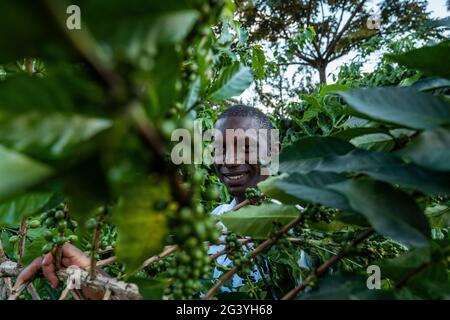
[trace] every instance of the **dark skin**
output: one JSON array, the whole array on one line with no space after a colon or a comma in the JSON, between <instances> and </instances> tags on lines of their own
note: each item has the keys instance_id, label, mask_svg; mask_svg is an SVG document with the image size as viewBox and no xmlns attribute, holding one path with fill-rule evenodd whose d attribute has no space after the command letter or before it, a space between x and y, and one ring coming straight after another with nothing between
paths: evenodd
<instances>
[{"instance_id":1,"label":"dark skin","mask_svg":"<svg viewBox=\"0 0 450 320\"><path fill-rule=\"evenodd\" d=\"M247 188L254 187L260 182L264 180L269 176L265 175L261 175L261 167L258 163L254 164L249 163L250 154L257 151L249 149L249 144L248 139L253 139L256 137L249 136L251 137L246 136L245 163L236 163L238 162L236 158L231 162L220 164L215 164L216 173L224 184L226 185L230 194L236 199L237 203L242 203L245 199L245 192ZM227 117L217 121L215 128L221 132L223 137L223 152L226 153L227 142L226 129L242 129L245 131L249 129L260 129L262 128L258 120L250 117ZM278 152L279 148L278 144L270 147L269 152ZM237 150L237 137L234 137L234 150Z\"/></svg>"},{"instance_id":2,"label":"dark skin","mask_svg":"<svg viewBox=\"0 0 450 320\"><path fill-rule=\"evenodd\" d=\"M245 163L240 164L235 161L227 162L220 164L215 164L216 173L227 188L230 194L236 199L237 203L242 203L245 199L245 190L250 187L255 187L260 182L266 179L268 175L261 175L261 166L258 164L250 164L249 161L251 150L246 142ZM14 287L18 288L23 284L32 280L40 268L52 287L57 288L59 281L56 272L54 253L52 252L42 257L37 258L20 273L17 279ZM257 129L261 128L258 120L248 117L227 117L218 121L215 126L222 134L224 138L224 154L226 151L226 129ZM70 266L75 265L84 269L88 269L90 265L90 259L80 250L71 244L65 243L62 248L62 266L66 268ZM87 288L82 288L83 298L90 299L102 299L104 293L93 291ZM269 152L279 152L279 145L270 146ZM234 143L234 147L237 151L237 139L235 136ZM250 135L246 140L253 138Z\"/></svg>"}]
</instances>

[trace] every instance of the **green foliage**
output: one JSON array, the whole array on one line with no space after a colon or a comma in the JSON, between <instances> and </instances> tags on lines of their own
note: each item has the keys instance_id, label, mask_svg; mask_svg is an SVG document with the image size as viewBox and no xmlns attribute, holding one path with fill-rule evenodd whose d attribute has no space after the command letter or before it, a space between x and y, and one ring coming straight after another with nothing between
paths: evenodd
<instances>
[{"instance_id":1,"label":"green foliage","mask_svg":"<svg viewBox=\"0 0 450 320\"><path fill-rule=\"evenodd\" d=\"M18 228L21 218L31 216L40 212L40 210L44 208L51 198L52 194L50 193L38 192L21 195L3 202L0 205L0 224L7 227L14 228Z\"/></svg>"},{"instance_id":2,"label":"green foliage","mask_svg":"<svg viewBox=\"0 0 450 320\"><path fill-rule=\"evenodd\" d=\"M412 50L402 54L392 55L387 55L387 58L391 60L399 63L407 67L419 70L420 71L427 75L438 76L446 78L450 77L450 66L448 62L448 57L450 53L450 42L446 41L434 46L427 46L417 49ZM436 63L438 61L441 63Z\"/></svg>"},{"instance_id":3,"label":"green foliage","mask_svg":"<svg viewBox=\"0 0 450 320\"><path fill-rule=\"evenodd\" d=\"M147 258L161 251L163 242L167 235L167 221L164 211L159 211L155 202L169 197L167 184L162 181L155 180L144 183L137 182L124 191L112 213L112 221L117 228L118 232L116 254L119 260L124 263L127 268L129 275L133 274L142 264ZM154 187L158 184L158 188Z\"/></svg>"},{"instance_id":4,"label":"green foliage","mask_svg":"<svg viewBox=\"0 0 450 320\"><path fill-rule=\"evenodd\" d=\"M339 93L358 115L368 116L373 119L416 129L430 129L450 122L450 112L447 104L440 98L408 88L375 88L371 89L361 89L344 92Z\"/></svg>"},{"instance_id":5,"label":"green foliage","mask_svg":"<svg viewBox=\"0 0 450 320\"><path fill-rule=\"evenodd\" d=\"M276 204L263 204L259 206L247 206L236 212L230 212L220 216L220 221L228 228L239 234L249 236L256 239L263 239L268 237L270 233L276 230L276 226L283 225L299 215L299 210L293 206L280 206Z\"/></svg>"},{"instance_id":6,"label":"green foliage","mask_svg":"<svg viewBox=\"0 0 450 320\"><path fill-rule=\"evenodd\" d=\"M251 84L252 80L252 75L250 69L238 63L236 63L223 69L217 80L213 83L210 92L209 96L211 100L216 101L220 101L239 95Z\"/></svg>"},{"instance_id":7,"label":"green foliage","mask_svg":"<svg viewBox=\"0 0 450 320\"><path fill-rule=\"evenodd\" d=\"M98 260L117 256L118 261L103 268L112 276L136 283L145 299L187 299L199 297L212 284L212 266L207 245L224 244L228 256L246 282L227 297L280 298L315 268L339 252L343 252L330 273L305 284L313 289L298 296L307 299L437 299L448 298L450 160L448 42L415 49L421 30L418 26L427 16L421 13L422 2L406 11L410 1L382 1L385 34L397 35L399 29L416 27L417 35L387 42L360 27L367 17L365 9L359 7L348 29L338 41L330 40L321 65L302 55L325 43L324 35L335 35L337 3L327 3L331 20L322 21L316 9L309 22L288 30L282 28L289 19L280 20L278 14L284 12L295 18L304 13L303 3L260 2L240 7L236 22L233 1L119 1L81 0L73 2L83 7L83 29L70 31L65 27L66 3L54 0L41 2L5 1L0 4L0 22L2 27L0 61L0 238L7 258L25 264L69 241ZM182 127L191 133L194 118L211 130L219 114L252 84L267 105L265 111L281 133L280 175L270 177L246 193L252 205L217 217L230 231L222 238L210 211L231 197L209 164L175 166L169 161L172 130ZM312 86L310 81L289 91L290 102L285 104L284 89L297 85L293 79L288 87L281 77L289 64L307 63L324 72L327 63L358 47L360 59L381 48L390 51L371 73L361 73L361 59L340 68L335 84ZM251 248L300 215L303 221L280 238L276 244L255 258L243 249L238 236L253 238ZM271 19L258 27L259 36L274 44L281 35L287 43L268 49L256 41L258 34L248 28L258 7L267 7ZM384 290L367 290L365 272L369 264L380 265ZM176 245L177 251L142 269L142 263L168 245ZM38 277L34 283L43 297L57 299L61 291L53 290ZM275 102L261 89L265 82L276 83L281 97ZM370 227L377 233L356 246L351 241ZM258 281L252 278L251 266L261 269L267 277ZM260 202L261 193L284 204ZM412 11L420 14L414 22L403 18ZM400 23L388 20L392 12L403 19ZM344 13L353 9L342 2ZM308 267L298 264L299 260L307 260ZM424 39L436 35L429 30Z\"/></svg>"},{"instance_id":8,"label":"green foliage","mask_svg":"<svg viewBox=\"0 0 450 320\"><path fill-rule=\"evenodd\" d=\"M36 185L52 175L53 171L50 167L44 164L40 163L21 154L8 149L0 145L0 172L2 179L0 186L0 199L4 199L8 196L10 196L17 192Z\"/></svg>"}]
</instances>

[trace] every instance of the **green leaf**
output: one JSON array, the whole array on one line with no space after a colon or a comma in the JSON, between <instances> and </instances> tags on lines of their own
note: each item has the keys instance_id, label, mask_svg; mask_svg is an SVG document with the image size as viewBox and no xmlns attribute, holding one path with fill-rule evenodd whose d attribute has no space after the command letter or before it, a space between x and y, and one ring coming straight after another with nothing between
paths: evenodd
<instances>
[{"instance_id":1,"label":"green leaf","mask_svg":"<svg viewBox=\"0 0 450 320\"><path fill-rule=\"evenodd\" d=\"M304 174L313 171L318 171L338 173L353 172L366 174L376 179L416 189L432 195L444 195L450 193L450 176L447 174L439 174L413 164L407 164L390 154L378 152L372 152L361 149L355 149L351 144L339 139L327 137L310 137L297 140L293 145L287 147L281 152L280 159L280 171L290 173L295 172Z\"/></svg>"},{"instance_id":2,"label":"green leaf","mask_svg":"<svg viewBox=\"0 0 450 320\"><path fill-rule=\"evenodd\" d=\"M387 58L391 60L399 63L409 68L418 70L430 76L439 76L447 78L450 78L450 63L448 58L450 55L450 46L445 43L443 44L439 44L432 46L427 46L409 51L405 53L395 55L391 54L386 55Z\"/></svg>"},{"instance_id":3,"label":"green leaf","mask_svg":"<svg viewBox=\"0 0 450 320\"><path fill-rule=\"evenodd\" d=\"M83 67L79 66L75 67L66 63L58 63L47 68L45 77L33 76L26 74L15 74L8 76L5 80L0 82L0 108L6 112L13 115L31 111L37 111L42 114L47 113L64 113L81 112L93 114L93 106L96 108L105 104L106 99L99 83L92 81L88 72Z\"/></svg>"},{"instance_id":4,"label":"green leaf","mask_svg":"<svg viewBox=\"0 0 450 320\"><path fill-rule=\"evenodd\" d=\"M272 204L262 204L258 206L253 205L244 207L237 211L229 212L219 216L219 220L231 231L239 234L243 236L249 236L256 239L261 239L266 238L273 232L280 228L279 224L284 225L300 215L300 211L294 206Z\"/></svg>"},{"instance_id":5,"label":"green leaf","mask_svg":"<svg viewBox=\"0 0 450 320\"><path fill-rule=\"evenodd\" d=\"M304 174L293 173L289 175L284 174L277 177L270 177L257 185L264 194L285 204L298 204L299 199L310 202L317 203L334 208L349 211L353 211L349 205L346 198L337 192L325 188L329 185L344 181L345 177L334 173L314 172L315 171Z\"/></svg>"},{"instance_id":6,"label":"green leaf","mask_svg":"<svg viewBox=\"0 0 450 320\"><path fill-rule=\"evenodd\" d=\"M71 216L77 220L82 225L88 218L94 214L99 207L103 206L111 201L110 186L107 181L102 161L99 154L94 155L79 162L68 170L61 172L56 182L61 184L63 193L67 201L70 211Z\"/></svg>"},{"instance_id":7,"label":"green leaf","mask_svg":"<svg viewBox=\"0 0 450 320\"><path fill-rule=\"evenodd\" d=\"M50 59L63 56L67 59L73 56L74 50L70 50L69 46L61 40L61 35L60 31L52 22L51 16L46 9L43 1L36 1L31 3L26 1L5 0L0 3L0 27L3 31L9 29L9 32L2 32L0 35L0 42L3 43L0 55L0 63L6 63L27 57L34 57ZM67 7L64 7L64 11L60 12L67 18L65 11ZM77 30L72 31L77 33Z\"/></svg>"},{"instance_id":8,"label":"green leaf","mask_svg":"<svg viewBox=\"0 0 450 320\"><path fill-rule=\"evenodd\" d=\"M348 91L340 91L339 93L345 100L356 112L364 114L374 119L396 124L402 125L406 127L418 129L430 129L441 125L450 122L450 106L443 100L435 96L409 88L383 87L379 88L367 88Z\"/></svg>"},{"instance_id":9,"label":"green leaf","mask_svg":"<svg viewBox=\"0 0 450 320\"><path fill-rule=\"evenodd\" d=\"M302 95L301 98L309 103L310 105L306 110L301 120L305 122L309 121L314 118L318 116L319 114L323 109L323 108L316 97L314 96Z\"/></svg>"},{"instance_id":10,"label":"green leaf","mask_svg":"<svg viewBox=\"0 0 450 320\"><path fill-rule=\"evenodd\" d=\"M9 77L4 81L0 82L0 96L1 100L0 105L2 110L6 110L12 113L22 112L32 110L40 110L41 112L58 111L69 111L75 108L66 90L52 78L45 78L31 77L28 75L20 74Z\"/></svg>"},{"instance_id":11,"label":"green leaf","mask_svg":"<svg viewBox=\"0 0 450 320\"><path fill-rule=\"evenodd\" d=\"M150 182L137 182L128 188L119 199L117 205L113 210L112 215L113 222L116 226L118 230L116 253L118 260L126 265L127 271L127 275L131 275L136 272L145 260L161 251L167 234L167 225L166 216L163 211L156 211L154 207L155 202L162 199L167 199L169 191L167 182L155 180Z\"/></svg>"},{"instance_id":12,"label":"green leaf","mask_svg":"<svg viewBox=\"0 0 450 320\"><path fill-rule=\"evenodd\" d=\"M247 67L237 62L233 64L222 69L220 74L217 80L213 84L210 90L209 99L217 101L222 101L232 97L240 95L243 91L249 87L253 80L253 77L250 69Z\"/></svg>"},{"instance_id":13,"label":"green leaf","mask_svg":"<svg viewBox=\"0 0 450 320\"><path fill-rule=\"evenodd\" d=\"M447 260L449 248L448 240L434 240L429 248L417 248L395 258L381 261L377 263L380 267L382 271L382 276L391 279L396 283L408 277L402 290L407 290L417 297L424 299L441 299L448 295L448 290L450 283L450 279L448 276ZM402 295L404 292L400 292Z\"/></svg>"},{"instance_id":14,"label":"green leaf","mask_svg":"<svg viewBox=\"0 0 450 320\"><path fill-rule=\"evenodd\" d=\"M404 148L397 152L400 156L404 157L418 164L431 170L446 171L450 171L450 130L443 128L435 128L437 129L424 131L409 144Z\"/></svg>"},{"instance_id":15,"label":"green leaf","mask_svg":"<svg viewBox=\"0 0 450 320\"><path fill-rule=\"evenodd\" d=\"M354 146L349 143L336 138L328 137L306 137L296 141L291 145L283 149L280 155L280 172L289 172L302 171L305 169L309 169L313 166L321 159L327 156L336 155L343 155L354 149Z\"/></svg>"},{"instance_id":16,"label":"green leaf","mask_svg":"<svg viewBox=\"0 0 450 320\"><path fill-rule=\"evenodd\" d=\"M322 87L319 93L319 95L323 96L330 93L333 93L333 91L343 91L350 90L350 87L347 86L342 84L334 83L336 84L325 85L327 86Z\"/></svg>"},{"instance_id":17,"label":"green leaf","mask_svg":"<svg viewBox=\"0 0 450 320\"><path fill-rule=\"evenodd\" d=\"M23 155L7 149L0 145L0 200L17 192L20 192L38 184L53 174L53 170L49 167Z\"/></svg>"},{"instance_id":18,"label":"green leaf","mask_svg":"<svg viewBox=\"0 0 450 320\"><path fill-rule=\"evenodd\" d=\"M30 216L38 212L49 202L52 197L52 193L37 192L33 193L30 193L19 196L0 203L0 226L4 226L12 228L17 228L19 225L22 218L25 217Z\"/></svg>"},{"instance_id":19,"label":"green leaf","mask_svg":"<svg viewBox=\"0 0 450 320\"><path fill-rule=\"evenodd\" d=\"M198 76L192 84L191 82L191 85L185 101L185 109L188 110L194 106L197 101L198 101L201 89L201 84L200 79Z\"/></svg>"},{"instance_id":20,"label":"green leaf","mask_svg":"<svg viewBox=\"0 0 450 320\"><path fill-rule=\"evenodd\" d=\"M428 245L431 231L427 219L413 199L405 193L386 184L368 179L361 179L357 180L348 180L328 187L346 196L351 207L356 211L364 215L378 233L409 246L418 247L423 247Z\"/></svg>"},{"instance_id":21,"label":"green leaf","mask_svg":"<svg viewBox=\"0 0 450 320\"><path fill-rule=\"evenodd\" d=\"M15 259L16 252L18 252L15 249L15 244L9 242L9 239L12 234L11 233L6 231L7 230L2 230L4 231L0 231L1 235L1 239L4 251L9 258L11 259Z\"/></svg>"},{"instance_id":22,"label":"green leaf","mask_svg":"<svg viewBox=\"0 0 450 320\"><path fill-rule=\"evenodd\" d=\"M176 84L179 79L180 72L179 71L179 57L174 47L163 47L154 59L154 65L148 73L147 78L148 83L147 87L148 93L148 107L145 108L152 119L159 117L168 110L175 105L175 101L177 100L178 96L176 88Z\"/></svg>"},{"instance_id":23,"label":"green leaf","mask_svg":"<svg viewBox=\"0 0 450 320\"><path fill-rule=\"evenodd\" d=\"M165 287L166 287L168 281L164 281L165 279L161 280L155 279L140 278L136 277L132 277L127 281L135 284L139 287L139 292L145 300L161 300L163 296Z\"/></svg>"},{"instance_id":24,"label":"green leaf","mask_svg":"<svg viewBox=\"0 0 450 320\"><path fill-rule=\"evenodd\" d=\"M372 151L381 151L388 152L392 150L395 146L395 142L392 137L386 134L382 133L372 133L374 134L369 134L356 137L350 140L352 144L359 148Z\"/></svg>"},{"instance_id":25,"label":"green leaf","mask_svg":"<svg viewBox=\"0 0 450 320\"><path fill-rule=\"evenodd\" d=\"M138 41L142 42L140 49L145 50L146 45L150 45L146 50L150 50L154 49L153 45L159 43L165 44L178 42L183 39L190 31L200 15L198 11L194 9L189 1L184 1L170 0L160 3L153 1L144 2L136 0L130 0L125 3L123 1L113 0L106 3L100 0L79 0L79 5L82 10L83 18L87 23L96 38L101 42L112 44L117 48L126 49L125 45L127 44L136 46ZM128 34L128 39L124 36ZM136 47L130 49L136 50Z\"/></svg>"},{"instance_id":26,"label":"green leaf","mask_svg":"<svg viewBox=\"0 0 450 320\"><path fill-rule=\"evenodd\" d=\"M26 245L26 247L23 258L22 259L22 263L25 265L29 264L36 258L40 256L42 256L42 247L47 243L42 234L42 236L35 239Z\"/></svg>"},{"instance_id":27,"label":"green leaf","mask_svg":"<svg viewBox=\"0 0 450 320\"><path fill-rule=\"evenodd\" d=\"M380 299L385 300L390 299L394 299L394 293L383 290L372 290L368 289L366 284L367 278L361 275L346 273L338 273L336 274L332 274L325 277L319 281L319 289L299 296L298 299L313 300L365 300Z\"/></svg>"},{"instance_id":28,"label":"green leaf","mask_svg":"<svg viewBox=\"0 0 450 320\"><path fill-rule=\"evenodd\" d=\"M0 121L0 142L12 149L32 156L37 159L46 160L54 160L68 157L82 145L103 131L111 127L112 123L109 119L92 118L74 114L73 115L56 113L50 114L44 114L36 112L28 112L9 119L9 117L4 121Z\"/></svg>"},{"instance_id":29,"label":"green leaf","mask_svg":"<svg viewBox=\"0 0 450 320\"><path fill-rule=\"evenodd\" d=\"M347 141L360 136L377 133L389 133L388 129L383 128L371 127L357 127L353 128L350 128L333 134L332 137L342 139Z\"/></svg>"},{"instance_id":30,"label":"green leaf","mask_svg":"<svg viewBox=\"0 0 450 320\"><path fill-rule=\"evenodd\" d=\"M257 79L261 80L264 79L265 73L265 68L266 59L263 51L260 45L254 45L252 49L252 68L255 74Z\"/></svg>"},{"instance_id":31,"label":"green leaf","mask_svg":"<svg viewBox=\"0 0 450 320\"><path fill-rule=\"evenodd\" d=\"M412 84L411 87L419 91L426 91L433 90L450 87L450 80L441 78L436 78L432 77L434 78L429 78L421 79Z\"/></svg>"},{"instance_id":32,"label":"green leaf","mask_svg":"<svg viewBox=\"0 0 450 320\"><path fill-rule=\"evenodd\" d=\"M450 209L448 206L442 205L434 205L436 206L428 207L425 209L425 213L427 216L429 220L432 227L437 228L450 228Z\"/></svg>"}]
</instances>

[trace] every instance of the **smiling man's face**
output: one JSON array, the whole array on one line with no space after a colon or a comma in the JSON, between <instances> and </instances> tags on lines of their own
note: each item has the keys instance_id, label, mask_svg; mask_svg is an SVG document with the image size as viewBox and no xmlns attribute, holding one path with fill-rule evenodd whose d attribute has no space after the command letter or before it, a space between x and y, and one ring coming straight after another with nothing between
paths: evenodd
<instances>
[{"instance_id":1,"label":"smiling man's face","mask_svg":"<svg viewBox=\"0 0 450 320\"><path fill-rule=\"evenodd\" d=\"M214 127L221 133L223 140L223 152L224 156L228 152L227 148L234 147L234 152L235 156L231 159L224 159L223 163L219 163L216 158L215 164L216 172L223 183L227 186L229 193L233 196L240 202L245 200L245 190L250 187L256 187L256 184L268 177L261 175L261 167L258 161L250 161L251 157L256 157L257 150L250 146L256 146L257 135L249 134L245 135L245 140L243 144L245 154L243 163L240 163L236 155L239 151L238 146L238 137L227 135L227 129L235 130L240 129L246 131L249 129L255 129L255 131L262 129L258 120L251 117L233 116L219 119Z\"/></svg>"}]
</instances>

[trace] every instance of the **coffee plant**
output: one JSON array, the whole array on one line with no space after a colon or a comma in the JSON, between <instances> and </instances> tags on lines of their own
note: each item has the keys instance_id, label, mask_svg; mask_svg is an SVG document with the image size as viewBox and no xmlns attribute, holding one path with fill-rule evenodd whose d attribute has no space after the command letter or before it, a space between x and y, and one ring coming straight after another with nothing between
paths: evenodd
<instances>
[{"instance_id":1,"label":"coffee plant","mask_svg":"<svg viewBox=\"0 0 450 320\"><path fill-rule=\"evenodd\" d=\"M308 83L292 101L263 107L280 134L281 147L279 173L246 190L246 200L224 214L210 215L213 209L232 200L210 163L173 163L171 153L180 151L180 142L171 138L176 128L194 136L189 158L198 152L197 147L210 148L211 142L195 141L195 126L200 124L204 130L213 128L218 116L256 81L273 83L275 63L263 45L248 42L249 31L236 19L235 4L232 0L105 1L79 0L5 1L0 2L0 167L0 299L83 299L83 294L66 286L73 270L62 262L63 249L70 244L79 249L91 263L81 273L82 287L97 289L107 299L449 299L450 136L450 42L444 37L445 22L434 21L434 32L443 33L434 44L404 40L404 46L391 44L372 73L361 73L361 59L341 66L332 85ZM35 260L53 254L60 286L53 288L39 271L24 284L14 286L20 273ZM68 28L68 19L76 19L65 11L70 4L81 7L81 28ZM367 287L372 266L378 267L381 273L375 289ZM221 247L217 252L208 254L211 247ZM237 276L242 285L232 286ZM301 41L313 41L313 35Z\"/></svg>"}]
</instances>

